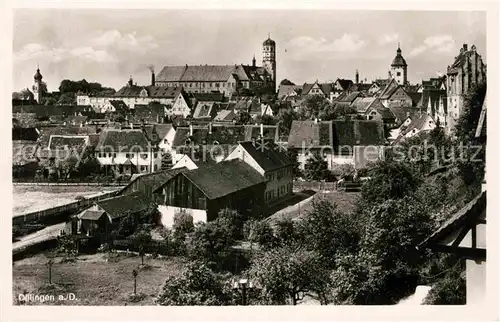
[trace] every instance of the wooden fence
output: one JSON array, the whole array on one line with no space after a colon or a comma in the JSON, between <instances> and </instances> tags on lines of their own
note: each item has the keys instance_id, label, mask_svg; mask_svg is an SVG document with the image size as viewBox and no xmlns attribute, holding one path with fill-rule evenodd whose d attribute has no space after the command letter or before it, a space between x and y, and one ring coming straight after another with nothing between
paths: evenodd
<instances>
[{"instance_id":1,"label":"wooden fence","mask_svg":"<svg viewBox=\"0 0 500 322\"><path fill-rule=\"evenodd\" d=\"M29 223L49 223L54 224L58 222L64 222L70 214L84 209L91 206L95 201L97 201L109 198L117 194L118 191L113 191L96 196L73 202L67 204L33 212L24 214L17 215L12 218L12 225L23 225ZM60 216L64 217L59 219Z\"/></svg>"}]
</instances>

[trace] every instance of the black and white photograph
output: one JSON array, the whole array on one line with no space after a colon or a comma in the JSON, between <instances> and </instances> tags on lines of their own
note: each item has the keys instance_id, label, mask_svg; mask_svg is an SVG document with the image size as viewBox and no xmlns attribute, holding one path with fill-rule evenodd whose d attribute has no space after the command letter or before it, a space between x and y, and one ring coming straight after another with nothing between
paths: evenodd
<instances>
[{"instance_id":1,"label":"black and white photograph","mask_svg":"<svg viewBox=\"0 0 500 322\"><path fill-rule=\"evenodd\" d=\"M12 14L12 207L12 306L378 306L480 305L487 301L486 209L487 63L498 56L487 52L487 10L456 10L450 10L238 9L16 8Z\"/></svg>"}]
</instances>

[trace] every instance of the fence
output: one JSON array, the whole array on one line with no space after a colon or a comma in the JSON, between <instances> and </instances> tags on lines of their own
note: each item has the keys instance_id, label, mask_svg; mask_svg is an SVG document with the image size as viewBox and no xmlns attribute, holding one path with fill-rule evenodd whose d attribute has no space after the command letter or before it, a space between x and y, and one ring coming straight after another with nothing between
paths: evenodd
<instances>
[{"instance_id":1,"label":"fence","mask_svg":"<svg viewBox=\"0 0 500 322\"><path fill-rule=\"evenodd\" d=\"M114 191L97 196L88 198L70 203L60 206L53 207L46 209L16 216L12 217L12 225L23 225L29 223L57 223L57 221L62 222L66 220L70 213L76 212L80 210L90 206L96 201L97 201L109 198L115 195L118 191Z\"/></svg>"},{"instance_id":2,"label":"fence","mask_svg":"<svg viewBox=\"0 0 500 322\"><path fill-rule=\"evenodd\" d=\"M300 190L298 191L307 190L322 191L327 190L332 191L336 191L338 187L337 182L330 182L308 181L295 181L294 180L293 185L294 190Z\"/></svg>"}]
</instances>

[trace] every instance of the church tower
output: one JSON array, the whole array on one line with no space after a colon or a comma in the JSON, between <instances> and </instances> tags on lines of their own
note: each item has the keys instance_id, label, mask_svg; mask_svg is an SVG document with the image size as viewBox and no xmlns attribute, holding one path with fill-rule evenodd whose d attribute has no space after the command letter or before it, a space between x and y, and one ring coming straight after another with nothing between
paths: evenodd
<instances>
[{"instance_id":1,"label":"church tower","mask_svg":"<svg viewBox=\"0 0 500 322\"><path fill-rule=\"evenodd\" d=\"M34 84L32 88L34 96L34 99L38 102L36 103L41 104L43 92L44 92L44 84L42 81L43 76L42 76L38 67L37 65L37 69L36 72L34 76Z\"/></svg>"},{"instance_id":2,"label":"church tower","mask_svg":"<svg viewBox=\"0 0 500 322\"><path fill-rule=\"evenodd\" d=\"M401 50L399 44L398 42L398 45L397 54L393 61L391 65L391 68L389 73L391 77L395 79L398 84L402 85L406 85L408 81L407 80L407 64L405 60L401 54Z\"/></svg>"},{"instance_id":3,"label":"church tower","mask_svg":"<svg viewBox=\"0 0 500 322\"><path fill-rule=\"evenodd\" d=\"M273 91L276 91L276 42L271 39L269 34L267 39L263 42L262 65L269 73L272 77L273 86Z\"/></svg>"}]
</instances>

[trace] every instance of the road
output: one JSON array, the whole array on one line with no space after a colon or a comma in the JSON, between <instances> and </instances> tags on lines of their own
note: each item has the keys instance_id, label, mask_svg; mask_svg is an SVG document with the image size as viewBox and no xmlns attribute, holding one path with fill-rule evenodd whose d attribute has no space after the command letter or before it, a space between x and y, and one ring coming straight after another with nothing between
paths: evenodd
<instances>
[{"instance_id":1,"label":"road","mask_svg":"<svg viewBox=\"0 0 500 322\"><path fill-rule=\"evenodd\" d=\"M14 252L30 245L42 242L49 239L56 237L60 234L60 231L64 229L66 223L60 223L55 225L49 226L37 232L20 237L18 241L13 242L13 252Z\"/></svg>"}]
</instances>

